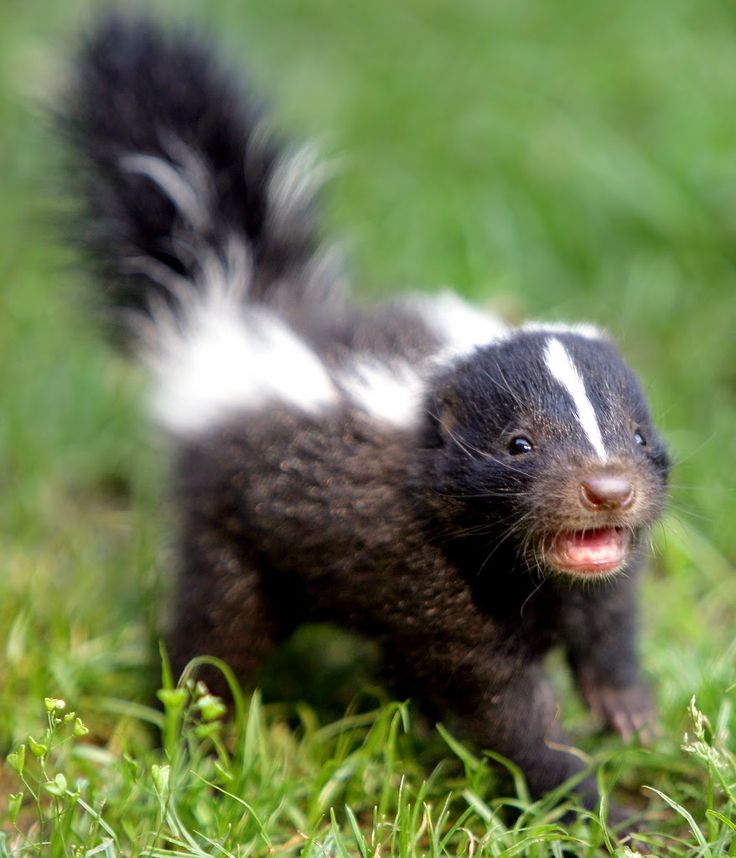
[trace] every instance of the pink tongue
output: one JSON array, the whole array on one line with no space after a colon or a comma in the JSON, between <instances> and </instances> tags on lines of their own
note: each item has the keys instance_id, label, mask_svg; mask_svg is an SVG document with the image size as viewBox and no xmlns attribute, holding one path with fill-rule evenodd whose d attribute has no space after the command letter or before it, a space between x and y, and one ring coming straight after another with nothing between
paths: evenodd
<instances>
[{"instance_id":1,"label":"pink tongue","mask_svg":"<svg viewBox=\"0 0 736 858\"><path fill-rule=\"evenodd\" d=\"M588 531L563 533L557 539L557 547L570 563L577 566L597 566L619 562L624 552L623 536L621 532L613 528L602 528Z\"/></svg>"}]
</instances>

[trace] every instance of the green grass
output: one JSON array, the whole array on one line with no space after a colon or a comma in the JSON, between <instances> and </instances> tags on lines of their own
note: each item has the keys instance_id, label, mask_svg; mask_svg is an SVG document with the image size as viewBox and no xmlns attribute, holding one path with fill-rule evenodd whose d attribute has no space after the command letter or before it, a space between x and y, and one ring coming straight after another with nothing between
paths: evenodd
<instances>
[{"instance_id":1,"label":"green grass","mask_svg":"<svg viewBox=\"0 0 736 858\"><path fill-rule=\"evenodd\" d=\"M581 747L601 762L605 789L616 782L649 816L647 839L656 855L736 855L736 767L733 751L736 620L736 430L736 11L722 0L624 0L616 4L514 0L311 0L156 3L163 13L206 21L274 103L275 122L294 137L316 137L340 168L326 199L326 232L344 237L351 247L358 288L365 294L448 284L513 316L591 319L609 327L642 375L677 461L670 513L660 529L642 606L643 651L661 709L662 735L652 749L624 748L615 738L595 736L562 671L556 668L565 717ZM531 805L518 778L500 777L488 759L421 721L377 691L357 691L371 677L371 654L340 640L302 636L272 665L263 699L243 700L243 715L223 724L195 686L181 700L169 690L163 715L152 704L161 673L156 641L169 575L164 445L143 418L144 383L137 371L112 354L84 319L80 285L48 221L58 212L58 143L46 129L40 104L57 90L64 53L96 4L29 0L0 6L0 484L0 748L9 757L0 772L0 855L563 855L607 854L615 847L595 820L562 827L555 797ZM67 708L46 710L45 697L64 698ZM73 707L90 733L63 718Z\"/></svg>"}]
</instances>

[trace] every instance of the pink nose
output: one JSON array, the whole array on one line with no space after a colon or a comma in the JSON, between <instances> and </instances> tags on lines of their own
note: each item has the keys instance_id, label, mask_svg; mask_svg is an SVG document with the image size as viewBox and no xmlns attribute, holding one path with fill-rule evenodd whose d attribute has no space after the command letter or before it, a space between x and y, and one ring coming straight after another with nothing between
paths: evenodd
<instances>
[{"instance_id":1,"label":"pink nose","mask_svg":"<svg viewBox=\"0 0 736 858\"><path fill-rule=\"evenodd\" d=\"M594 510L605 509L609 510L618 509L626 509L631 506L634 500L634 488L628 479L620 475L612 474L601 474L586 478L580 485L582 502L587 507Z\"/></svg>"}]
</instances>

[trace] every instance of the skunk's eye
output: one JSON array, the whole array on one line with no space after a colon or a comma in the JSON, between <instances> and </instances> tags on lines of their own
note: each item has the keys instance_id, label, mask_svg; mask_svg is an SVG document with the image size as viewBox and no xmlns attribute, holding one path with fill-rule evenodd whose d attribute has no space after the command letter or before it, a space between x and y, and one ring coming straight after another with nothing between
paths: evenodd
<instances>
[{"instance_id":1,"label":"skunk's eye","mask_svg":"<svg viewBox=\"0 0 736 858\"><path fill-rule=\"evenodd\" d=\"M510 441L508 449L511 454L516 455L532 452L533 446L530 440L524 436L516 436Z\"/></svg>"},{"instance_id":2,"label":"skunk's eye","mask_svg":"<svg viewBox=\"0 0 736 858\"><path fill-rule=\"evenodd\" d=\"M646 438L644 436L639 430L634 433L634 438L637 444L641 446L646 446L647 444Z\"/></svg>"}]
</instances>

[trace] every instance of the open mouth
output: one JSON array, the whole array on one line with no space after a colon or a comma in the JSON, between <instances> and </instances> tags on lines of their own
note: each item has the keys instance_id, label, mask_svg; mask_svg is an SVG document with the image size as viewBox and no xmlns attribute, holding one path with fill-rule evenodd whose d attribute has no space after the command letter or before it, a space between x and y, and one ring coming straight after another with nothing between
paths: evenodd
<instances>
[{"instance_id":1,"label":"open mouth","mask_svg":"<svg viewBox=\"0 0 736 858\"><path fill-rule=\"evenodd\" d=\"M592 575L614 571L623 565L628 555L630 544L630 533L620 528L610 527L575 531L564 531L555 536L547 548L546 557L549 564L560 571L576 574Z\"/></svg>"}]
</instances>

